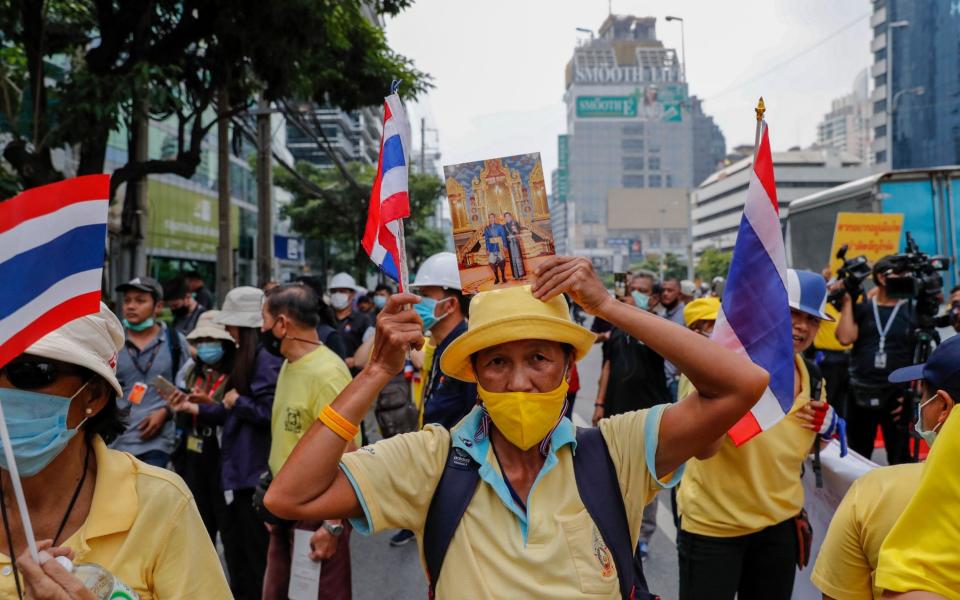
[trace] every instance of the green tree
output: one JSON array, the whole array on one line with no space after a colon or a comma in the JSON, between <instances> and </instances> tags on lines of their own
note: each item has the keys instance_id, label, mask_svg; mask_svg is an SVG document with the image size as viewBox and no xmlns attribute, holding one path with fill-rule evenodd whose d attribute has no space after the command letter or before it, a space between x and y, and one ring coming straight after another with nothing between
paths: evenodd
<instances>
[{"instance_id":1,"label":"green tree","mask_svg":"<svg viewBox=\"0 0 960 600\"><path fill-rule=\"evenodd\" d=\"M696 275L703 281L710 281L716 276L726 277L729 270L732 257L732 252L726 251L721 251L716 248L711 247L704 250L701 254L696 266Z\"/></svg>"},{"instance_id":2,"label":"green tree","mask_svg":"<svg viewBox=\"0 0 960 600\"><path fill-rule=\"evenodd\" d=\"M665 256L664 278L681 280L687 278L687 265L678 255L668 252ZM631 270L646 270L657 274L660 270L661 256L656 254L648 254L642 262L631 264Z\"/></svg>"},{"instance_id":3,"label":"green tree","mask_svg":"<svg viewBox=\"0 0 960 600\"><path fill-rule=\"evenodd\" d=\"M346 270L360 280L373 266L360 244L365 228L372 183L376 173L376 167L355 162L345 164L349 179L336 167L320 167L301 161L296 164L293 173L282 167L275 167L275 183L293 193L293 202L283 210L295 230L309 239L319 240L333 251L326 253L330 258L327 266L336 270ZM414 270L428 256L443 249L445 242L442 234L429 228L429 220L435 211L436 203L443 193L443 181L434 175L421 173L411 173L409 177L409 192L412 216L404 222L410 270Z\"/></svg>"}]
</instances>

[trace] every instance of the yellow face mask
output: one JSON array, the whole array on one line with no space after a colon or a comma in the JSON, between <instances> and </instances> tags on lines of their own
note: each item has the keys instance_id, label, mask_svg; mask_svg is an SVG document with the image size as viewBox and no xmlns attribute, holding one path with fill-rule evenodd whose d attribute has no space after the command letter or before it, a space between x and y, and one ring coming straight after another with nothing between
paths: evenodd
<instances>
[{"instance_id":1,"label":"yellow face mask","mask_svg":"<svg viewBox=\"0 0 960 600\"><path fill-rule=\"evenodd\" d=\"M540 393L516 392L493 392L486 390L478 384L478 394L494 424L509 442L523 450L527 450L545 438L558 422L568 390L568 383L565 375L560 385L552 391Z\"/></svg>"}]
</instances>

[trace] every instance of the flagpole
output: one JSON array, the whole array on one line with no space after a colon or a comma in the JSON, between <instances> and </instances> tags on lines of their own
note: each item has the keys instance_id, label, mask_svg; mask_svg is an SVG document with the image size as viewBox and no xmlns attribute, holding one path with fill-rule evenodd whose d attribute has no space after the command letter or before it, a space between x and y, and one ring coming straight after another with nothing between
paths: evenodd
<instances>
[{"instance_id":1,"label":"flagpole","mask_svg":"<svg viewBox=\"0 0 960 600\"><path fill-rule=\"evenodd\" d=\"M754 161L756 160L756 156L759 148L762 125L764 119L765 107L763 97L761 96L755 109L757 123L756 127L755 138Z\"/></svg>"},{"instance_id":2,"label":"flagpole","mask_svg":"<svg viewBox=\"0 0 960 600\"><path fill-rule=\"evenodd\" d=\"M39 557L33 529L23 491L14 454L1 403L0 404L0 436L7 465L7 469L9 473L14 490L14 494L29 551L34 561L39 564Z\"/></svg>"}]
</instances>

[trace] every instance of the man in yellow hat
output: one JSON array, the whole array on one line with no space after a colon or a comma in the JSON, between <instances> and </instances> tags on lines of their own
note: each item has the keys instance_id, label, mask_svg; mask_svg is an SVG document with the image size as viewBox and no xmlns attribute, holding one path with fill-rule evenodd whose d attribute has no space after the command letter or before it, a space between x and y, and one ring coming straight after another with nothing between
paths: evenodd
<instances>
[{"instance_id":1,"label":"man in yellow hat","mask_svg":"<svg viewBox=\"0 0 960 600\"><path fill-rule=\"evenodd\" d=\"M407 348L422 345L422 323L413 311L403 309L420 299L411 293L392 296L381 314L371 361L324 412L301 440L267 492L266 505L276 515L291 519L349 517L361 533L402 527L415 531L432 590L438 598L583 598L651 598L634 557L643 508L658 490L675 484L686 460L721 437L760 397L770 377L748 359L661 318L613 299L586 258L550 257L537 267L535 285L479 293L471 303L469 329L446 348L439 365L449 376L477 383L481 404L451 430L433 424L418 432L395 437L345 455L350 439L381 388L403 367ZM590 351L595 335L571 321L563 292L585 309L630 333L685 371L698 390L683 400L602 420L598 429L577 430L562 414L570 365Z\"/></svg>"}]
</instances>

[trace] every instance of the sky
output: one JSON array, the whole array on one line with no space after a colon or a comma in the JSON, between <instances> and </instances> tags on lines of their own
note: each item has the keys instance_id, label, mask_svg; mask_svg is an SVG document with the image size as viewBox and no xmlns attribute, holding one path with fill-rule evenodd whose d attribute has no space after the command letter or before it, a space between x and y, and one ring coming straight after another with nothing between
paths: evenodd
<instances>
[{"instance_id":1,"label":"sky","mask_svg":"<svg viewBox=\"0 0 960 600\"><path fill-rule=\"evenodd\" d=\"M557 166L557 135L566 132L563 100L564 70L579 36L576 27L597 30L609 12L608 0L420 0L385 25L389 45L431 76L434 89L409 107L416 147L420 148L420 116L427 118L427 150L440 149L442 165L508 155L540 151L547 174ZM681 24L662 20L667 14L684 18L687 71L690 93L704 99L704 110L719 124L729 148L753 141L755 125L753 109L759 96L764 96L772 148L778 151L815 142L817 124L834 98L850 93L856 75L871 64L870 0L611 0L613 13L657 17L657 36L667 46L681 50Z\"/></svg>"}]
</instances>

